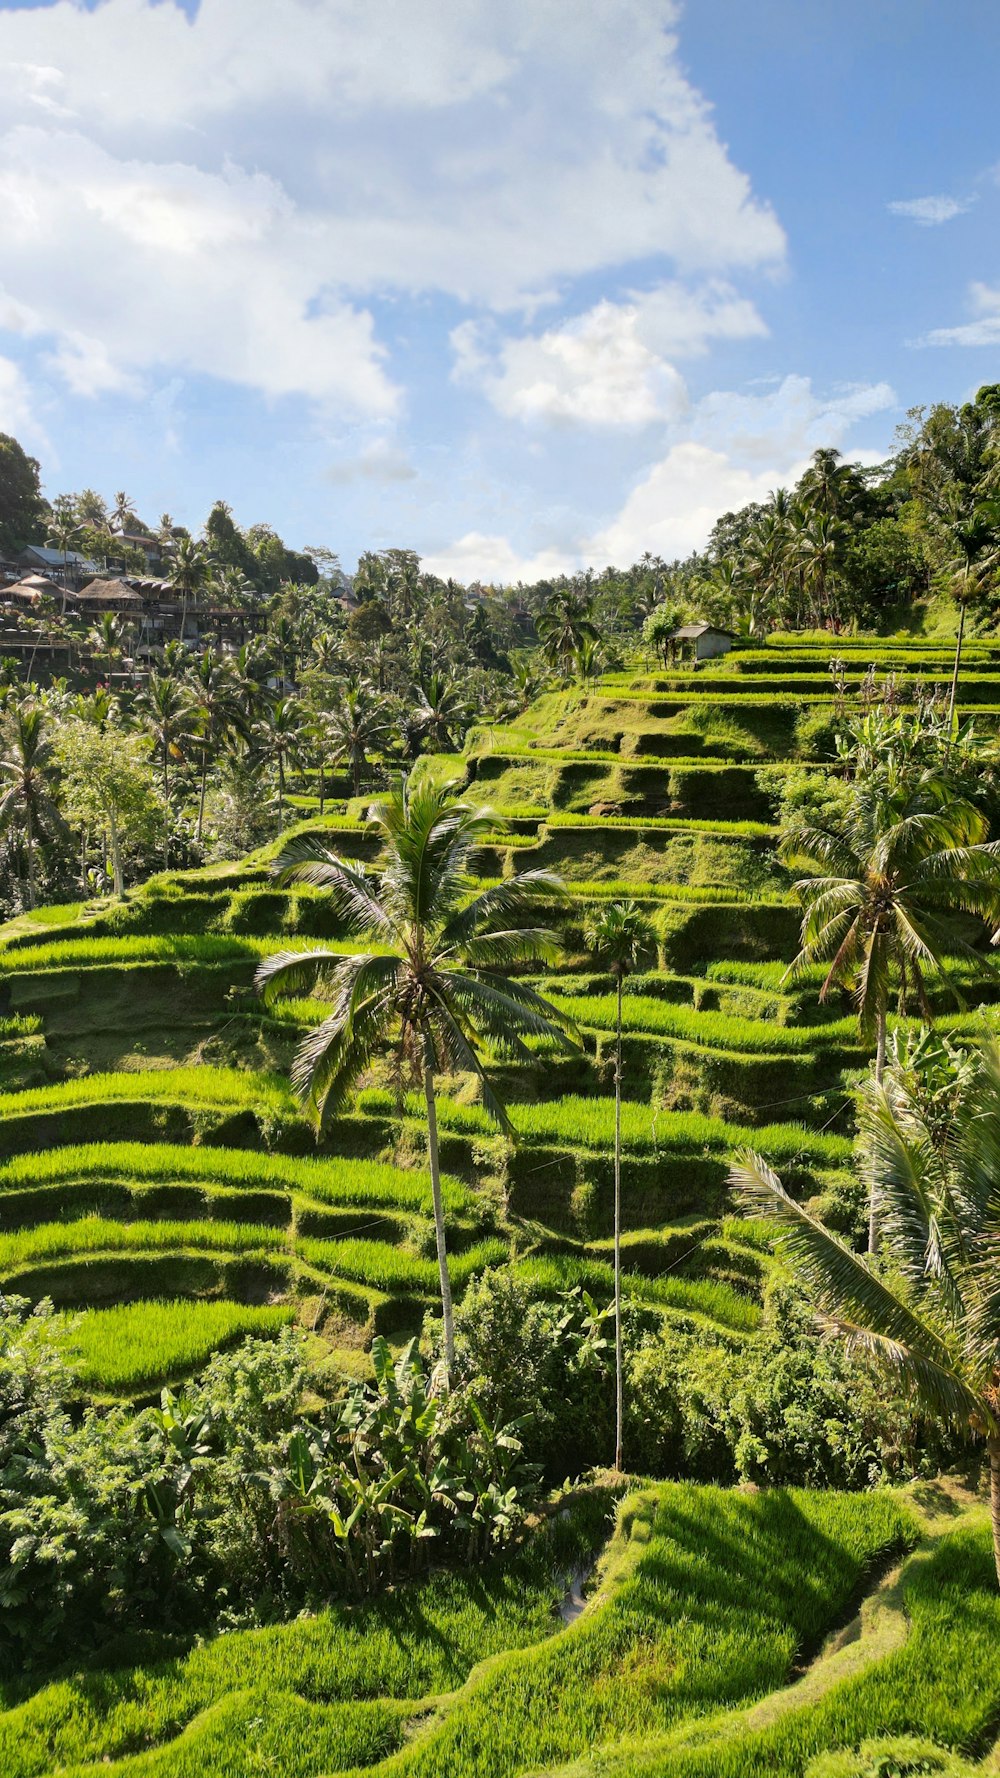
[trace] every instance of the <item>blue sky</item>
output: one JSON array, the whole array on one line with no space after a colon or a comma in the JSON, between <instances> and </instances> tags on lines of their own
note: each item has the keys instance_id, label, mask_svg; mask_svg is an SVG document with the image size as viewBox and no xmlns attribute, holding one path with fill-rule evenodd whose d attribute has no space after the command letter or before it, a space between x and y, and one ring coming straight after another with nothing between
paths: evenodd
<instances>
[{"instance_id":1,"label":"blue sky","mask_svg":"<svg viewBox=\"0 0 1000 1778\"><path fill-rule=\"evenodd\" d=\"M437 571L499 580L697 547L719 512L793 479L820 442L877 462L909 406L965 396L1000 374L1000 145L994 114L1000 11L981 0L755 0L493 0L200 0L102 0L90 5L0 0L4 114L0 127L0 423L41 458L47 492L126 489L150 521L164 511L197 529L215 497L228 498L239 521L270 520L292 544L331 546L350 568L362 547L413 546Z\"/></svg>"}]
</instances>

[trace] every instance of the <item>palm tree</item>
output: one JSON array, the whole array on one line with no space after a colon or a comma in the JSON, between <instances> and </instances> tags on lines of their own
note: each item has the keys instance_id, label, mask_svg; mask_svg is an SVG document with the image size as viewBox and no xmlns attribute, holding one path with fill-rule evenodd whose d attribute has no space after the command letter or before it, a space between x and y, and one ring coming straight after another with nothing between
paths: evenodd
<instances>
[{"instance_id":1,"label":"palm tree","mask_svg":"<svg viewBox=\"0 0 1000 1778\"><path fill-rule=\"evenodd\" d=\"M536 630L546 659L552 669L566 677L570 675L581 645L586 639L596 643L599 639L597 627L593 617L593 598L587 593L568 587L553 592L536 621Z\"/></svg>"},{"instance_id":2,"label":"palm tree","mask_svg":"<svg viewBox=\"0 0 1000 1778\"><path fill-rule=\"evenodd\" d=\"M388 734L389 724L381 709L365 686L346 685L326 717L326 729L334 760L345 759L350 762L354 795L361 795L361 777L368 764L368 753Z\"/></svg>"},{"instance_id":3,"label":"palm tree","mask_svg":"<svg viewBox=\"0 0 1000 1778\"><path fill-rule=\"evenodd\" d=\"M628 901L598 907L585 924L585 942L596 958L610 970L616 985L616 1004L614 1186L614 1279L616 1378L616 1421L615 1470L622 1470L623 1444L623 1401L624 1391L621 1304L621 1112L622 1090L622 1004L624 979L637 968L644 957L657 954L653 927L636 903Z\"/></svg>"},{"instance_id":4,"label":"palm tree","mask_svg":"<svg viewBox=\"0 0 1000 1778\"><path fill-rule=\"evenodd\" d=\"M342 1107L378 1048L396 1033L401 1056L422 1076L442 1309L446 1372L454 1368L454 1333L439 1164L435 1076L442 1069L468 1071L478 1079L485 1109L504 1131L510 1123L490 1083L481 1053L484 1047L502 1056L529 1059L525 1038L543 1038L571 1048L575 1027L532 988L510 976L512 965L552 958L559 948L554 933L536 922L541 911L564 899L562 883L547 872L531 871L477 893L468 872L469 852L497 829L492 812L473 809L430 783L413 790L405 783L372 808L368 817L382 842L375 883L308 833L289 842L273 868L281 882L304 881L329 892L333 909L373 949L347 957L325 949L272 956L257 969L257 986L266 999L319 986L332 1002L331 1014L301 1044L292 1067L292 1083L322 1127L328 1116Z\"/></svg>"},{"instance_id":5,"label":"palm tree","mask_svg":"<svg viewBox=\"0 0 1000 1778\"><path fill-rule=\"evenodd\" d=\"M828 614L828 593L831 580L841 560L844 530L838 520L821 511L812 512L796 533L797 549L805 585L809 590L813 623L818 627Z\"/></svg>"},{"instance_id":6,"label":"palm tree","mask_svg":"<svg viewBox=\"0 0 1000 1778\"><path fill-rule=\"evenodd\" d=\"M286 768L300 764L308 741L308 727L303 706L295 697L284 697L276 700L254 730L254 742L258 755L277 764L278 778L278 807L279 821L283 822Z\"/></svg>"},{"instance_id":7,"label":"palm tree","mask_svg":"<svg viewBox=\"0 0 1000 1778\"><path fill-rule=\"evenodd\" d=\"M959 608L959 622L949 700L949 725L953 724L959 677L967 609L994 579L1000 558L1000 550L992 546L1000 516L1000 500L993 499L983 502L969 514L953 511L945 527L955 551L947 570L949 589Z\"/></svg>"},{"instance_id":8,"label":"palm tree","mask_svg":"<svg viewBox=\"0 0 1000 1778\"><path fill-rule=\"evenodd\" d=\"M188 691L174 675L152 671L149 676L141 700L141 709L160 756L164 802L169 806L169 766L171 759L182 759L182 743L191 738L194 711Z\"/></svg>"},{"instance_id":9,"label":"palm tree","mask_svg":"<svg viewBox=\"0 0 1000 1778\"><path fill-rule=\"evenodd\" d=\"M122 620L111 611L104 611L90 633L89 639L91 648L95 654L103 653L106 663L108 684L110 688L114 657L120 653L123 630Z\"/></svg>"},{"instance_id":10,"label":"palm tree","mask_svg":"<svg viewBox=\"0 0 1000 1778\"><path fill-rule=\"evenodd\" d=\"M119 491L115 494L113 507L110 516L110 524L121 536L129 527L138 523L137 513L131 498L123 491Z\"/></svg>"},{"instance_id":11,"label":"palm tree","mask_svg":"<svg viewBox=\"0 0 1000 1778\"><path fill-rule=\"evenodd\" d=\"M782 1250L807 1289L824 1323L913 1393L929 1416L986 1440L990 1469L994 1559L1000 1583L1000 1292L995 1261L1000 1241L1000 1200L996 1188L1000 1159L1000 1051L992 1041L976 1057L962 1057L945 1094L936 1093L930 1107L912 1058L889 1068L882 1084L871 1083L862 1102L861 1139L871 1186L876 1197L888 1264L884 1276L793 1200L764 1161L750 1150L738 1155L729 1176L746 1210L773 1217L780 1227Z\"/></svg>"},{"instance_id":12,"label":"palm tree","mask_svg":"<svg viewBox=\"0 0 1000 1778\"><path fill-rule=\"evenodd\" d=\"M226 740L243 732L244 726L240 704L240 688L229 659L206 650L200 658L191 682L191 698L193 726L201 753L201 773L196 838L200 843L202 835L208 771L210 760Z\"/></svg>"},{"instance_id":13,"label":"palm tree","mask_svg":"<svg viewBox=\"0 0 1000 1778\"><path fill-rule=\"evenodd\" d=\"M81 529L81 525L74 521L74 515L66 506L54 511L48 533L48 540L61 551L63 559L62 569L63 573L62 588L61 615L65 617L66 609L68 566L68 557L72 550L73 541Z\"/></svg>"},{"instance_id":14,"label":"palm tree","mask_svg":"<svg viewBox=\"0 0 1000 1778\"><path fill-rule=\"evenodd\" d=\"M781 845L783 862L812 873L794 885L804 905L799 952L788 969L786 980L820 961L830 964L819 994L823 1001L835 983L853 989L862 1038L876 1044L875 1077L881 1082L885 1061L888 1001L893 980L899 980L903 996L911 979L923 1014L931 1020L923 972L934 971L948 980L943 958L956 951L983 960L955 931L955 916L963 912L981 917L995 931L1000 925L1000 842L989 842L987 820L968 800L958 795L938 772L924 768L915 778L891 761L888 776L873 771L855 780L840 821L794 830ZM877 1205L871 1200L869 1252L877 1247Z\"/></svg>"},{"instance_id":15,"label":"palm tree","mask_svg":"<svg viewBox=\"0 0 1000 1778\"><path fill-rule=\"evenodd\" d=\"M168 578L169 584L183 595L179 637L183 644L189 598L196 596L208 583L211 571L208 559L202 547L194 540L187 536L178 540L173 562Z\"/></svg>"},{"instance_id":16,"label":"palm tree","mask_svg":"<svg viewBox=\"0 0 1000 1778\"><path fill-rule=\"evenodd\" d=\"M429 737L438 751L450 752L455 750L455 736L468 725L471 713L468 700L457 682L440 673L432 672L424 684L416 688L416 707L414 725L420 732Z\"/></svg>"},{"instance_id":17,"label":"palm tree","mask_svg":"<svg viewBox=\"0 0 1000 1778\"><path fill-rule=\"evenodd\" d=\"M23 837L26 873L25 894L28 907L35 908L37 900L36 854L46 829L61 834L66 831L53 794L53 766L52 749L46 735L46 721L43 706L27 698L7 711L4 724L4 757L0 759L0 834L19 829Z\"/></svg>"}]
</instances>

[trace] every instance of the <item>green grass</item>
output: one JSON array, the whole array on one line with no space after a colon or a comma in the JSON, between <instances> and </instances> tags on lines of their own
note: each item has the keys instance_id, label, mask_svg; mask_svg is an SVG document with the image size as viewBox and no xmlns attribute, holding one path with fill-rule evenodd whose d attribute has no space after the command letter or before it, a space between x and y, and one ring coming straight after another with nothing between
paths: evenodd
<instances>
[{"instance_id":1,"label":"green grass","mask_svg":"<svg viewBox=\"0 0 1000 1778\"><path fill-rule=\"evenodd\" d=\"M0 1164L0 1192L47 1185L117 1180L147 1184L175 1181L253 1191L263 1189L290 1190L325 1204L408 1211L428 1215L432 1209L429 1173L370 1160L294 1158L220 1147L120 1142L76 1145L18 1156ZM458 1215L476 1208L472 1192L448 1175L441 1180L445 1209Z\"/></svg>"},{"instance_id":2,"label":"green grass","mask_svg":"<svg viewBox=\"0 0 1000 1778\"><path fill-rule=\"evenodd\" d=\"M919 1554L908 1563L902 1588L907 1631L901 1645L816 1701L782 1710L773 1722L758 1724L720 1716L695 1735L680 1734L649 1746L598 1758L574 1770L579 1778L684 1778L804 1778L812 1760L830 1748L856 1748L861 1742L910 1734L931 1740L942 1748L955 1748L978 1761L993 1743L1000 1715L1000 1669L995 1658L1000 1639L1000 1605L988 1530L980 1514L981 1527L964 1526L943 1537L933 1554ZM877 1769L888 1778L899 1769L889 1764Z\"/></svg>"},{"instance_id":3,"label":"green grass","mask_svg":"<svg viewBox=\"0 0 1000 1778\"><path fill-rule=\"evenodd\" d=\"M804 1160L830 1166L848 1164L854 1148L850 1140L790 1123L749 1128L694 1112L667 1112L627 1099L622 1104L622 1135L625 1148L640 1153L679 1149L697 1152L727 1151L750 1143L774 1161ZM561 1099L507 1106L517 1136L532 1142L553 1142L571 1147L607 1149L614 1139L614 1099L569 1095ZM496 1132L484 1109L442 1098L438 1101L438 1118L442 1128L484 1134ZM391 1116L396 1105L393 1094L371 1088L358 1095L360 1110ZM409 1116L420 1116L423 1101L413 1093L404 1103Z\"/></svg>"},{"instance_id":4,"label":"green grass","mask_svg":"<svg viewBox=\"0 0 1000 1778\"><path fill-rule=\"evenodd\" d=\"M91 1074L39 1088L0 1094L0 1118L43 1112L51 1113L86 1104L134 1100L183 1102L194 1106L260 1109L281 1117L298 1116L298 1108L286 1081L277 1075L204 1065Z\"/></svg>"},{"instance_id":5,"label":"green grass","mask_svg":"<svg viewBox=\"0 0 1000 1778\"><path fill-rule=\"evenodd\" d=\"M655 997L628 993L623 996L622 1021L624 1031L675 1036L688 1042L755 1053L798 1055L835 1045L856 1049L859 1043L856 1019L849 1017L816 1026L780 1026L769 1020L755 1020L673 1004ZM604 1031L614 1031L616 1022L615 995L556 995L552 997L556 1006L571 1014L581 1025Z\"/></svg>"},{"instance_id":6,"label":"green grass","mask_svg":"<svg viewBox=\"0 0 1000 1778\"><path fill-rule=\"evenodd\" d=\"M299 1237L295 1249L307 1263L343 1278L386 1293L396 1292L434 1297L440 1289L437 1260L418 1257L388 1243L361 1239L337 1240L315 1240ZM463 1253L449 1255L448 1269L453 1288L460 1293L474 1274L505 1263L510 1258L506 1241L494 1239L480 1243Z\"/></svg>"},{"instance_id":7,"label":"green grass","mask_svg":"<svg viewBox=\"0 0 1000 1778\"><path fill-rule=\"evenodd\" d=\"M235 935L203 933L169 935L151 933L62 939L41 945L11 947L0 952L0 974L24 974L43 971L74 969L80 970L165 962L186 968L218 967L227 963L255 961L281 951L300 951L320 947L344 955L384 948L342 939L321 941L292 934L266 939L247 934Z\"/></svg>"},{"instance_id":8,"label":"green grass","mask_svg":"<svg viewBox=\"0 0 1000 1778\"><path fill-rule=\"evenodd\" d=\"M372 1778L522 1778L623 1740L633 1743L708 1710L759 1696L783 1682L804 1650L812 1649L874 1561L903 1542L910 1531L907 1515L888 1494L861 1496L774 1491L752 1496L689 1484L672 1484L628 1498L622 1509L616 1569L606 1603L584 1616L574 1630L533 1650L506 1655L476 1678L444 1720L388 1764L372 1767Z\"/></svg>"},{"instance_id":9,"label":"green grass","mask_svg":"<svg viewBox=\"0 0 1000 1778\"><path fill-rule=\"evenodd\" d=\"M335 1735L353 1721L362 1727L362 1739L349 1760L377 1759L402 1741L402 1714L391 1702L449 1692L463 1683L476 1664L499 1653L534 1645L551 1635L566 1576L595 1553L607 1532L609 1496L596 1494L578 1499L534 1535L520 1553L470 1573L447 1573L355 1607L338 1607L273 1628L237 1631L187 1647L177 1643L159 1658L143 1657L142 1638L117 1652L119 1658L66 1675L0 1715L0 1769L6 1778L47 1778L54 1765L63 1773L86 1761L123 1778L160 1771L206 1778L234 1778L245 1773L248 1745L265 1750L257 1769L294 1778L332 1769L324 1713Z\"/></svg>"},{"instance_id":10,"label":"green grass","mask_svg":"<svg viewBox=\"0 0 1000 1778\"><path fill-rule=\"evenodd\" d=\"M151 1300L87 1310L74 1319L72 1347L76 1372L84 1386L110 1391L132 1391L196 1369L219 1347L251 1334L273 1334L294 1318L289 1306L259 1307L224 1301L161 1301Z\"/></svg>"},{"instance_id":11,"label":"green grass","mask_svg":"<svg viewBox=\"0 0 1000 1778\"><path fill-rule=\"evenodd\" d=\"M588 816L552 813L545 816L545 826L554 832L562 829L607 831L632 830L700 833L722 838L746 839L751 838L777 839L779 829L771 825L753 821L713 821L667 817Z\"/></svg>"},{"instance_id":12,"label":"green grass","mask_svg":"<svg viewBox=\"0 0 1000 1778\"><path fill-rule=\"evenodd\" d=\"M239 1252L264 1250L287 1245L283 1231L272 1226L211 1220L162 1220L122 1222L91 1214L74 1221L48 1223L10 1233L0 1233L0 1273L8 1274L20 1267L55 1256L150 1251L168 1251L188 1248Z\"/></svg>"},{"instance_id":13,"label":"green grass","mask_svg":"<svg viewBox=\"0 0 1000 1778\"><path fill-rule=\"evenodd\" d=\"M623 1295L645 1306L667 1309L709 1320L730 1332L745 1334L755 1332L760 1323L760 1311L757 1304L728 1285L711 1279L647 1278L637 1273L625 1273L622 1280ZM555 1295L580 1286L606 1303L613 1298L614 1274L612 1265L598 1260L558 1254L530 1257L516 1264L516 1276L543 1295Z\"/></svg>"}]
</instances>

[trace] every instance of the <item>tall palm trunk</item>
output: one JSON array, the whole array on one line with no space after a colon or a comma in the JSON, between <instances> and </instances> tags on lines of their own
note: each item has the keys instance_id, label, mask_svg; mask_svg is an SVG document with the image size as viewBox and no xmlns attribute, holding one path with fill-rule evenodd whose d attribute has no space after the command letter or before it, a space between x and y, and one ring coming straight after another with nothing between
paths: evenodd
<instances>
[{"instance_id":1,"label":"tall palm trunk","mask_svg":"<svg viewBox=\"0 0 1000 1778\"><path fill-rule=\"evenodd\" d=\"M322 819L325 809L325 794L326 774L325 759L322 758L319 769L319 815Z\"/></svg>"},{"instance_id":2,"label":"tall palm trunk","mask_svg":"<svg viewBox=\"0 0 1000 1778\"><path fill-rule=\"evenodd\" d=\"M619 972L617 980L615 1082L614 1187L614 1298L615 1320L616 1415L615 1470L621 1472L623 1464L623 1353L621 1303L621 1101L622 1079L622 976Z\"/></svg>"},{"instance_id":3,"label":"tall palm trunk","mask_svg":"<svg viewBox=\"0 0 1000 1778\"><path fill-rule=\"evenodd\" d=\"M30 804L25 808L25 844L26 866L26 895L29 909L34 909L37 900L35 878L34 838Z\"/></svg>"},{"instance_id":4,"label":"tall palm trunk","mask_svg":"<svg viewBox=\"0 0 1000 1778\"><path fill-rule=\"evenodd\" d=\"M196 831L196 840L200 843L202 836L207 781L208 761L207 747L203 755L203 763L201 777L198 817Z\"/></svg>"},{"instance_id":5,"label":"tall palm trunk","mask_svg":"<svg viewBox=\"0 0 1000 1778\"><path fill-rule=\"evenodd\" d=\"M444 1215L440 1175L434 1075L435 1056L429 1033L424 1040L424 1087L428 1132L428 1151L442 1309L446 1379L449 1388L455 1360L453 1313L450 1279L448 1271Z\"/></svg>"},{"instance_id":6,"label":"tall palm trunk","mask_svg":"<svg viewBox=\"0 0 1000 1778\"><path fill-rule=\"evenodd\" d=\"M884 1000L878 1009L875 1067L875 1083L880 1086L884 1075L887 1035L887 1009ZM870 1197L869 1208L868 1253L873 1257L878 1251L878 1223L874 1189Z\"/></svg>"},{"instance_id":7,"label":"tall palm trunk","mask_svg":"<svg viewBox=\"0 0 1000 1778\"><path fill-rule=\"evenodd\" d=\"M966 605L964 599L960 604L960 619L957 637L953 672L950 691L948 717L950 730L953 724L959 678L966 612Z\"/></svg>"},{"instance_id":8,"label":"tall palm trunk","mask_svg":"<svg viewBox=\"0 0 1000 1778\"><path fill-rule=\"evenodd\" d=\"M113 883L114 894L118 897L122 897L124 892L123 875L120 842L116 810L112 804L109 812L110 828L110 840L112 857Z\"/></svg>"},{"instance_id":9,"label":"tall palm trunk","mask_svg":"<svg viewBox=\"0 0 1000 1778\"><path fill-rule=\"evenodd\" d=\"M988 1443L989 1459L989 1517L993 1523L993 1565L996 1569L996 1581L1000 1582L1000 1438L991 1438Z\"/></svg>"},{"instance_id":10,"label":"tall palm trunk","mask_svg":"<svg viewBox=\"0 0 1000 1778\"><path fill-rule=\"evenodd\" d=\"M283 825L284 800L285 794L284 759L284 754L280 750L277 755L278 779L279 824Z\"/></svg>"}]
</instances>

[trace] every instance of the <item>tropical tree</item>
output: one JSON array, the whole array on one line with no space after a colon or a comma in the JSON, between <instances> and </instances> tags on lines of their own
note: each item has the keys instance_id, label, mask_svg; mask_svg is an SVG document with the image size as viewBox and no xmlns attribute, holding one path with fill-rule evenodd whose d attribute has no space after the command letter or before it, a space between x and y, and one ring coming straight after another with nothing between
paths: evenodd
<instances>
[{"instance_id":1,"label":"tropical tree","mask_svg":"<svg viewBox=\"0 0 1000 1778\"><path fill-rule=\"evenodd\" d=\"M123 895L126 857L144 861L154 849L159 851L163 843L163 825L168 814L150 781L148 745L143 737L124 728L113 706L103 724L83 717L70 718L62 725L59 746L64 804L69 818L84 834L81 876L86 881L86 852L89 835L97 834L106 840L105 856L110 858L115 896Z\"/></svg>"},{"instance_id":2,"label":"tropical tree","mask_svg":"<svg viewBox=\"0 0 1000 1778\"><path fill-rule=\"evenodd\" d=\"M121 534L139 522L134 504L125 491L119 491L115 493L114 502L109 521L112 528Z\"/></svg>"},{"instance_id":3,"label":"tropical tree","mask_svg":"<svg viewBox=\"0 0 1000 1778\"><path fill-rule=\"evenodd\" d=\"M445 1362L449 1375L454 1365L454 1333L437 1136L436 1077L441 1070L469 1072L478 1081L486 1111L504 1131L510 1122L491 1085L483 1052L528 1060L525 1038L542 1039L572 1048L573 1022L510 973L513 966L553 958L559 949L555 933L536 921L565 897L561 882L546 871L530 871L478 893L469 874L469 852L497 829L496 816L454 799L446 790L425 783L414 790L405 782L368 814L381 843L375 883L309 833L289 841L273 868L281 882L304 881L329 893L333 911L373 948L348 957L328 950L274 955L259 966L256 984L265 998L317 988L332 1003L328 1017L302 1041L293 1064L291 1081L320 1126L343 1105L379 1048L395 1035L401 1060L422 1078L443 1320Z\"/></svg>"},{"instance_id":4,"label":"tropical tree","mask_svg":"<svg viewBox=\"0 0 1000 1778\"><path fill-rule=\"evenodd\" d=\"M614 1083L615 1095L614 1180L614 1292L616 1403L615 1470L622 1470L623 1437L624 1378L621 1303L621 1113L622 1091L622 1009L624 981L645 959L656 955L655 936L651 924L636 903L628 901L598 906L585 925L585 942L596 958L614 977L616 989L615 1057Z\"/></svg>"},{"instance_id":5,"label":"tropical tree","mask_svg":"<svg viewBox=\"0 0 1000 1778\"><path fill-rule=\"evenodd\" d=\"M193 707L188 689L176 676L153 671L149 676L140 701L140 711L153 738L161 766L163 802L169 806L170 786L169 769L171 761L183 760L183 744L192 737Z\"/></svg>"},{"instance_id":6,"label":"tropical tree","mask_svg":"<svg viewBox=\"0 0 1000 1778\"><path fill-rule=\"evenodd\" d=\"M257 751L262 758L276 765L278 777L278 818L283 820L286 773L287 769L301 764L309 739L309 727L304 709L300 701L293 697L284 697L276 700L253 731L253 739Z\"/></svg>"},{"instance_id":7,"label":"tropical tree","mask_svg":"<svg viewBox=\"0 0 1000 1778\"><path fill-rule=\"evenodd\" d=\"M202 837L208 769L212 759L226 741L244 732L239 682L228 658L206 650L200 657L190 684L192 727L201 757L200 787L196 837L200 843Z\"/></svg>"},{"instance_id":8,"label":"tropical tree","mask_svg":"<svg viewBox=\"0 0 1000 1778\"><path fill-rule=\"evenodd\" d=\"M819 993L822 1001L836 984L853 990L862 1038L875 1041L875 1076L880 1082L885 1063L888 1004L895 983L903 999L911 982L924 1017L932 1018L924 978L927 971L948 979L945 960L949 954L967 954L983 961L957 929L957 914L977 915L995 931L1000 925L1000 842L989 842L986 818L968 799L958 794L942 771L925 767L911 777L902 754L882 772L874 769L856 778L841 812L822 825L802 825L788 834L780 851L786 865L811 873L794 885L804 906L799 951L786 974L793 978L821 961L829 966ZM877 1245L877 1207L872 1200L868 1249L874 1253Z\"/></svg>"},{"instance_id":9,"label":"tropical tree","mask_svg":"<svg viewBox=\"0 0 1000 1778\"><path fill-rule=\"evenodd\" d=\"M65 827L54 795L54 760L43 707L30 698L16 704L5 714L3 738L4 752L0 764L0 833L19 832L23 842L25 865L25 898L29 909L37 903L37 856L45 836L65 833Z\"/></svg>"},{"instance_id":10,"label":"tropical tree","mask_svg":"<svg viewBox=\"0 0 1000 1778\"><path fill-rule=\"evenodd\" d=\"M737 1156L729 1178L750 1214L772 1216L780 1229L780 1250L809 1294L824 1324L913 1394L930 1417L986 1440L990 1472L994 1560L1000 1583L1000 1293L995 1260L1000 1242L1000 1049L992 1042L970 1056L941 1047L931 1060L938 1077L928 1094L927 1070L912 1053L888 1069L881 1084L872 1082L861 1097L860 1136L865 1168L878 1210L887 1265L879 1271L789 1196L761 1156L746 1150Z\"/></svg>"},{"instance_id":11,"label":"tropical tree","mask_svg":"<svg viewBox=\"0 0 1000 1778\"><path fill-rule=\"evenodd\" d=\"M61 613L65 616L67 591L68 559L73 549L74 541L82 527L76 520L73 511L67 504L59 508L54 508L48 531L48 541L60 550L63 560L63 571Z\"/></svg>"},{"instance_id":12,"label":"tropical tree","mask_svg":"<svg viewBox=\"0 0 1000 1778\"><path fill-rule=\"evenodd\" d=\"M429 738L438 751L449 752L455 749L457 738L468 723L471 713L467 697L457 682L440 673L431 673L424 684L416 688L416 708L412 724L418 731Z\"/></svg>"},{"instance_id":13,"label":"tropical tree","mask_svg":"<svg viewBox=\"0 0 1000 1778\"><path fill-rule=\"evenodd\" d=\"M593 614L593 597L587 592L568 587L553 592L536 621L536 629L545 659L553 670L567 677L572 674L581 644L586 640L597 643L598 631Z\"/></svg>"},{"instance_id":14,"label":"tropical tree","mask_svg":"<svg viewBox=\"0 0 1000 1778\"><path fill-rule=\"evenodd\" d=\"M355 684L344 686L326 717L325 726L333 760L347 760L351 768L354 796L360 795L362 774L367 769L369 752L385 739L389 731L389 723L367 687Z\"/></svg>"},{"instance_id":15,"label":"tropical tree","mask_svg":"<svg viewBox=\"0 0 1000 1778\"><path fill-rule=\"evenodd\" d=\"M95 655L103 654L106 666L108 684L110 688L114 659L120 656L124 627L119 616L111 611L104 611L90 632L88 640L92 651Z\"/></svg>"},{"instance_id":16,"label":"tropical tree","mask_svg":"<svg viewBox=\"0 0 1000 1778\"><path fill-rule=\"evenodd\" d=\"M181 594L182 605L179 637L183 643L187 614L188 602L207 586L211 576L210 562L202 546L189 536L184 536L178 540L168 579L170 586Z\"/></svg>"}]
</instances>

